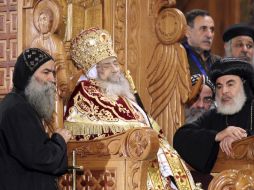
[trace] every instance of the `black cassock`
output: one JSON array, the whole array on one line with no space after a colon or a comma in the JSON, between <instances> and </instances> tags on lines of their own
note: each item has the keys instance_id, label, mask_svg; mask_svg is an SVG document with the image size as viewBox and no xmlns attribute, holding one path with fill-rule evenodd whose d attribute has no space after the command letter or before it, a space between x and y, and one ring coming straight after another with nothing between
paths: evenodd
<instances>
[{"instance_id":1,"label":"black cassock","mask_svg":"<svg viewBox=\"0 0 254 190\"><path fill-rule=\"evenodd\" d=\"M248 135L252 135L253 133L251 125L251 100L247 100L242 109L237 113L233 115L228 115L228 116L220 114L214 109L207 112L194 122L185 125L179 128L174 135L173 144L174 147L183 159L191 166L195 169L201 172L206 173L210 172L216 160L218 154L219 148L219 143L215 141L215 137L217 133L224 129L228 126L235 126L240 127L248 131Z\"/></svg>"},{"instance_id":2,"label":"black cassock","mask_svg":"<svg viewBox=\"0 0 254 190\"><path fill-rule=\"evenodd\" d=\"M5 98L0 105L0 190L51 190L56 189L56 180L58 176L64 173L67 169L67 165L66 144L63 138L58 134L53 134L50 139L44 129L41 120L33 108L28 103L22 94L10 93Z\"/></svg>"}]
</instances>

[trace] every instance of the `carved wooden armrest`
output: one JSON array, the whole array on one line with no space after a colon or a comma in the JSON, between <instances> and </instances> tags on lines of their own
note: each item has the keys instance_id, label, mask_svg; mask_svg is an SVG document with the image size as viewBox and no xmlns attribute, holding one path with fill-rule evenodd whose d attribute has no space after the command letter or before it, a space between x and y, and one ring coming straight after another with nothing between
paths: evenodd
<instances>
[{"instance_id":1,"label":"carved wooden armrest","mask_svg":"<svg viewBox=\"0 0 254 190\"><path fill-rule=\"evenodd\" d=\"M250 165L254 165L254 136L252 136L236 141L232 144L232 149L233 155L232 157L228 157L220 148L216 162L213 168L212 172L221 172L222 170L233 169L242 169L244 165L245 166Z\"/></svg>"},{"instance_id":2,"label":"carved wooden armrest","mask_svg":"<svg viewBox=\"0 0 254 190\"><path fill-rule=\"evenodd\" d=\"M159 142L158 135L153 129L147 128L134 128L122 133L99 139L92 140L88 141L70 141L68 144L68 155L71 156L73 150L77 151L76 152L77 156L84 157L91 157L95 156L99 159L103 157L119 158L123 158L133 160L149 160L155 158L159 147Z\"/></svg>"},{"instance_id":3,"label":"carved wooden armrest","mask_svg":"<svg viewBox=\"0 0 254 190\"><path fill-rule=\"evenodd\" d=\"M209 186L208 190L221 190L225 189L238 190L247 190L254 189L254 168L253 166L249 166L245 168L240 170L233 170L235 169L230 170L226 170L216 175L213 179L209 185Z\"/></svg>"},{"instance_id":4,"label":"carved wooden armrest","mask_svg":"<svg viewBox=\"0 0 254 190\"><path fill-rule=\"evenodd\" d=\"M82 174L77 175L74 183L77 187L77 190L86 189L104 189L146 190L148 161L156 157L159 146L158 134L152 128L133 128L135 129L130 129L125 132L99 139L87 141L70 141L68 144L68 160L70 167L73 163L72 156L72 151L75 150L75 159L76 161L75 166L82 166L84 169ZM58 186L60 190L71 188L71 184L73 183L71 174L67 174L59 178Z\"/></svg>"}]
</instances>

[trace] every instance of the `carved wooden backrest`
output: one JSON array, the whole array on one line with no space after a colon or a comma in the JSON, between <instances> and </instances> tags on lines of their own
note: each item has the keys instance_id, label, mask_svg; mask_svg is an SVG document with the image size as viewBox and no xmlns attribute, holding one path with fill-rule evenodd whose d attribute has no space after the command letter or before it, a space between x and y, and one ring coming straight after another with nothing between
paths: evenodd
<instances>
[{"instance_id":1,"label":"carved wooden backrest","mask_svg":"<svg viewBox=\"0 0 254 190\"><path fill-rule=\"evenodd\" d=\"M74 83L69 82L68 80L76 81L75 75L77 70L73 65L69 54L70 42L72 38L78 34L81 30L94 26L98 26L107 30L112 34L117 55L120 63L124 71L130 70L136 86L146 109L159 124L162 128L169 142L172 143L173 136L177 128L183 124L184 120L184 104L188 98L190 90L190 81L187 58L184 49L179 42L184 36L186 25L185 17L178 9L172 8L176 3L175 0L127 0L108 1L104 0L100 1L78 0L67 1L57 0L23 0L19 2L19 52L27 47L34 46L41 47L40 28L38 22L40 10L46 7L53 13L53 20L50 35L57 45L53 53L49 47L49 51L57 58L59 71L57 75L58 85L67 92L60 92L60 97L68 98L68 95L73 88ZM63 108L60 98L57 110L60 119ZM62 46L65 51L65 56L57 56L55 52L64 52ZM55 126L62 126L62 121L57 118ZM66 88L65 83L73 85ZM69 73L64 73L66 67Z\"/></svg>"},{"instance_id":2,"label":"carved wooden backrest","mask_svg":"<svg viewBox=\"0 0 254 190\"><path fill-rule=\"evenodd\" d=\"M102 0L98 1L80 0L65 1L61 0L19 0L19 52L25 48L33 46L43 48L49 51L56 60L58 94L57 98L55 123L52 128L63 127L63 107L64 101L73 88L78 75L70 56L69 50L71 39L84 29L94 26L98 26L107 30L112 34L119 61L124 70L130 70L139 93L145 105L146 109L158 122L163 129L170 143L172 142L173 135L176 129L181 126L184 120L183 107L188 98L190 82L186 54L179 42L184 35L186 24L184 16L179 10L172 8L175 4L175 0L124 0L110 1ZM154 133L149 130L137 129L137 131L128 131L120 137L119 135L99 141L85 142L70 142L68 146L69 163L72 163L72 150L76 150L77 163L85 166L85 174L78 177L78 188L88 187L90 183L95 188L109 187L114 180L114 187L129 189L146 189L146 175L146 161L154 157L157 150L157 139ZM50 9L53 19L49 37L54 41L53 45L43 46L40 40L41 33L38 21L40 10L46 8ZM62 189L70 187L72 178L68 175L59 182ZM130 140L127 134L133 136L134 140ZM94 150L99 151L90 153L86 150ZM105 156L99 150L106 151ZM50 49L56 45L56 49ZM96 158L99 162L94 162Z\"/></svg>"}]
</instances>

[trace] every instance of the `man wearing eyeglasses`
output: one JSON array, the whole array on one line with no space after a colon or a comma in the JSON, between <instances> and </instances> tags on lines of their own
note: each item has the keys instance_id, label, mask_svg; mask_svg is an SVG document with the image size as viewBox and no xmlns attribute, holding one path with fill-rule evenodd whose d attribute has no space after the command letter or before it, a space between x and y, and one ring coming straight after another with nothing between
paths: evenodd
<instances>
[{"instance_id":1,"label":"man wearing eyeglasses","mask_svg":"<svg viewBox=\"0 0 254 190\"><path fill-rule=\"evenodd\" d=\"M223 35L225 54L226 57L236 57L244 59L254 65L254 28L247 24L239 23L241 24L235 24L226 29Z\"/></svg>"}]
</instances>

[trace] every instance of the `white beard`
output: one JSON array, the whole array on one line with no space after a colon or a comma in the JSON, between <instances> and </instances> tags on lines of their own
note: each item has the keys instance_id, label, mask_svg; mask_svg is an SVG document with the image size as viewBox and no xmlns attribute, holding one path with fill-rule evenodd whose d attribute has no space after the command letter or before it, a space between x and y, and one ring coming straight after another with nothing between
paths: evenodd
<instances>
[{"instance_id":1,"label":"white beard","mask_svg":"<svg viewBox=\"0 0 254 190\"><path fill-rule=\"evenodd\" d=\"M28 100L28 101L34 108L42 119L45 119L46 121L50 121L52 117L53 113L55 109L55 96L56 88L54 84L50 82L49 82L42 84L41 83L37 81L35 77L31 77L31 79L29 83L25 89L25 94Z\"/></svg>"},{"instance_id":2,"label":"white beard","mask_svg":"<svg viewBox=\"0 0 254 190\"><path fill-rule=\"evenodd\" d=\"M215 96L217 107L217 112L226 115L232 115L240 111L242 108L246 100L247 99L242 85L239 91L236 96L231 100L233 100L231 104L227 104L225 105L220 101L222 100L217 97L217 94L216 97Z\"/></svg>"},{"instance_id":3,"label":"white beard","mask_svg":"<svg viewBox=\"0 0 254 190\"><path fill-rule=\"evenodd\" d=\"M131 90L130 91L130 86L128 80L122 75L124 74L120 74L119 80L115 80L115 78L111 80L112 79L106 80L108 81L101 80L97 78L98 83L99 87L101 87L103 91L106 95L115 99L119 98L117 97L119 96L127 98L132 100L135 101L135 98Z\"/></svg>"}]
</instances>

